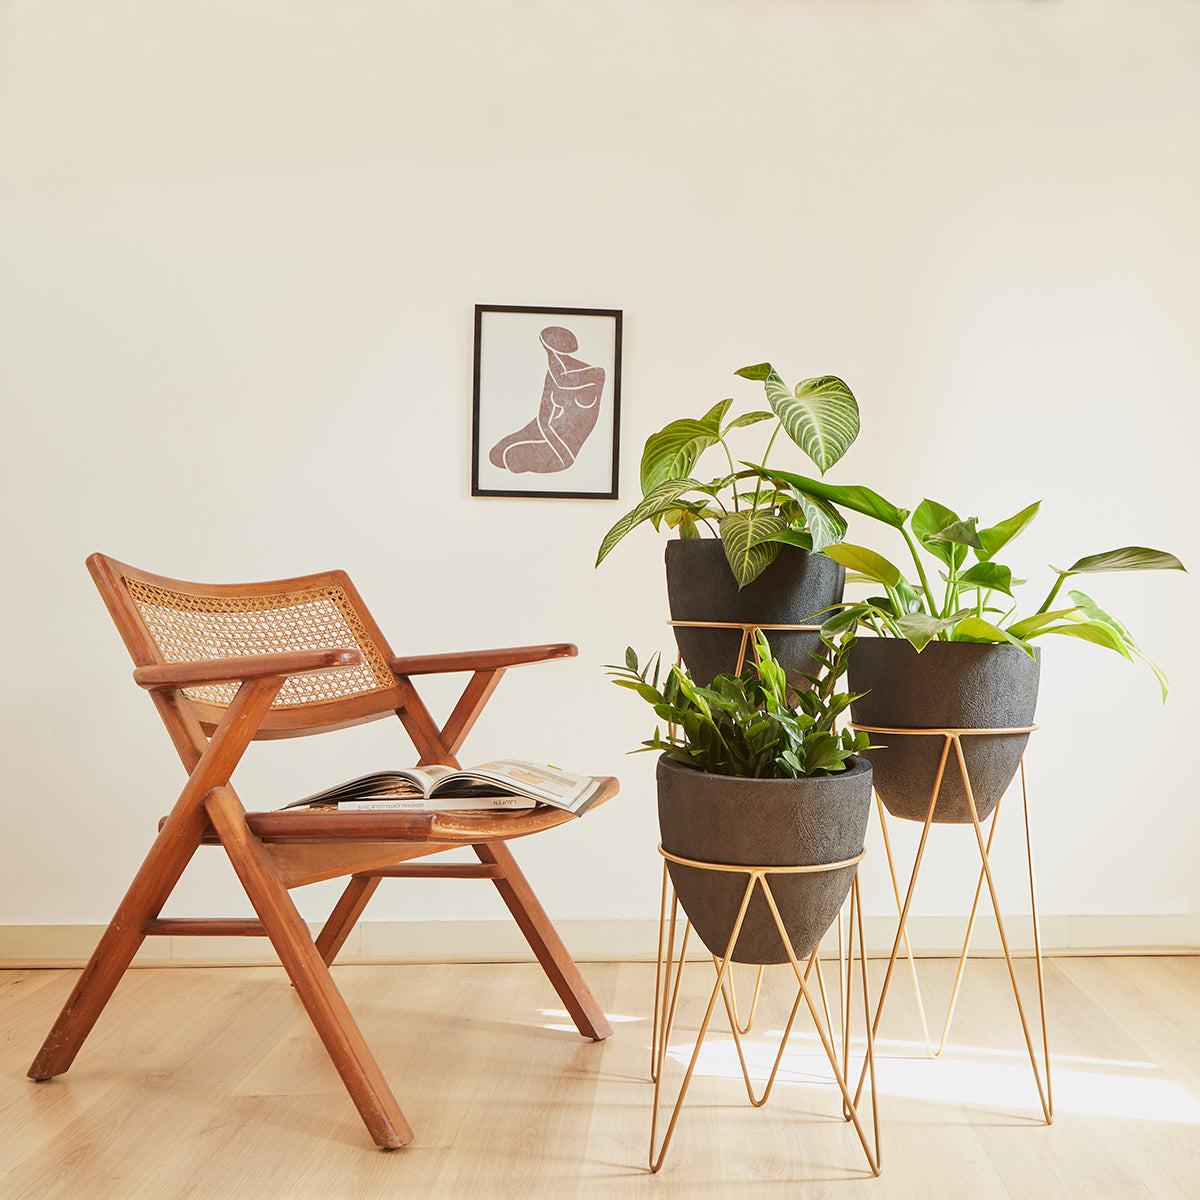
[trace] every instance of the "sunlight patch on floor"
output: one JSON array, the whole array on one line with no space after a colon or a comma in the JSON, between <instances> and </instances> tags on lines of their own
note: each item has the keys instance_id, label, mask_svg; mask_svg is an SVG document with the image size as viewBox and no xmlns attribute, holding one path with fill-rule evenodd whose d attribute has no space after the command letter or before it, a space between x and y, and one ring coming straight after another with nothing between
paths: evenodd
<instances>
[{"instance_id":1,"label":"sunlight patch on floor","mask_svg":"<svg viewBox=\"0 0 1200 1200\"><path fill-rule=\"evenodd\" d=\"M569 1014L564 1010L543 1009L539 1011L541 1016L547 1020L546 1028L554 1031L578 1033L578 1031ZM606 1013L605 1018L614 1026L641 1021L645 1019L638 1016L627 1016L619 1014Z\"/></svg>"},{"instance_id":2,"label":"sunlight patch on floor","mask_svg":"<svg viewBox=\"0 0 1200 1200\"><path fill-rule=\"evenodd\" d=\"M914 1056L896 1057L892 1052L898 1043L877 1042L876 1065L880 1095L993 1108L1041 1110L1027 1055L1022 1051L1003 1051L962 1046L949 1048L938 1061L926 1058L922 1044L901 1043ZM1052 1056L1054 1111L1200 1126L1200 1102L1151 1063ZM837 1088L820 1042L811 1034L793 1035L779 1071L776 1085ZM706 1038L696 1068L696 1075L741 1080L741 1070L734 1041L729 1035ZM756 1090L765 1083L778 1052L778 1033L767 1032L763 1037L743 1038L743 1050ZM687 1068L695 1042L673 1044L668 1053L681 1070ZM856 1081L865 1047L860 1038L851 1040L851 1077Z\"/></svg>"}]
</instances>

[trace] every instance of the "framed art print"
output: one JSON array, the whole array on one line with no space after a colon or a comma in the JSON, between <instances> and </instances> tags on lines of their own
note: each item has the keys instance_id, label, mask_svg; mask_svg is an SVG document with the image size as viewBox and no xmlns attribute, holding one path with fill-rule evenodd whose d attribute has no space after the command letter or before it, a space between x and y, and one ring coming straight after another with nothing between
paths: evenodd
<instances>
[{"instance_id":1,"label":"framed art print","mask_svg":"<svg viewBox=\"0 0 1200 1200\"><path fill-rule=\"evenodd\" d=\"M479 305L475 307L472 463L472 496L617 499L622 320L621 310Z\"/></svg>"}]
</instances>

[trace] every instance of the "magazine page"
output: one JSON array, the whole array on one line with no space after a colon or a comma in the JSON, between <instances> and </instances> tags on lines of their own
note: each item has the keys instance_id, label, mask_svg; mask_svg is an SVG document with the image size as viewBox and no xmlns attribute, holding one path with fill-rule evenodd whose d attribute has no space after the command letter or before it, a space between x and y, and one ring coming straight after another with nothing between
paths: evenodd
<instances>
[{"instance_id":1,"label":"magazine page","mask_svg":"<svg viewBox=\"0 0 1200 1200\"><path fill-rule=\"evenodd\" d=\"M429 765L421 768L375 772L360 776L285 805L285 808L327 804L345 805L348 801L423 796L443 777L454 773L454 769L446 766Z\"/></svg>"},{"instance_id":2,"label":"magazine page","mask_svg":"<svg viewBox=\"0 0 1200 1200\"><path fill-rule=\"evenodd\" d=\"M503 759L493 761L456 773L453 779L432 789L435 795L445 795L452 789L458 791L458 780L477 780L536 798L557 807L573 810L575 804L595 782L591 777L575 775L552 766L514 759Z\"/></svg>"},{"instance_id":3,"label":"magazine page","mask_svg":"<svg viewBox=\"0 0 1200 1200\"><path fill-rule=\"evenodd\" d=\"M451 812L490 812L531 809L538 803L532 798L510 794L491 794L476 796L453 793L435 798L426 798L414 792L407 796L400 796L350 800L339 803L337 810L347 812L415 811L420 812L442 811Z\"/></svg>"}]
</instances>

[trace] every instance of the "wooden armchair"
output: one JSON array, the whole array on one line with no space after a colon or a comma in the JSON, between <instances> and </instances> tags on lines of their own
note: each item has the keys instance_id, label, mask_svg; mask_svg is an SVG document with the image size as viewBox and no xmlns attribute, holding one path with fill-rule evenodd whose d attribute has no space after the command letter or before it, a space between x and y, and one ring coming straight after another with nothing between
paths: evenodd
<instances>
[{"instance_id":1,"label":"wooden armchair","mask_svg":"<svg viewBox=\"0 0 1200 1200\"><path fill-rule=\"evenodd\" d=\"M257 935L269 938L373 1139L382 1148L402 1147L414 1136L330 975L329 965L382 877L488 878L494 883L583 1037L606 1038L612 1030L504 842L574 819L551 808L490 813L288 811L246 812L229 779L251 740L309 735L394 715L400 718L423 763L457 764L455 755L508 667L575 655L575 646L560 644L409 657L394 655L345 573L334 572L252 585L197 585L152 575L97 554L87 564L135 663L134 680L148 690L188 774L186 784L28 1073L38 1081L66 1072L146 935ZM256 912L257 920L160 918L160 912L194 852L204 843L222 845ZM291 887L349 875L347 888L315 942L288 894ZM414 688L413 677L444 672L470 673L462 695L440 728ZM480 863L415 863L419 858L470 845ZM617 781L609 778L599 800L617 793Z\"/></svg>"}]
</instances>

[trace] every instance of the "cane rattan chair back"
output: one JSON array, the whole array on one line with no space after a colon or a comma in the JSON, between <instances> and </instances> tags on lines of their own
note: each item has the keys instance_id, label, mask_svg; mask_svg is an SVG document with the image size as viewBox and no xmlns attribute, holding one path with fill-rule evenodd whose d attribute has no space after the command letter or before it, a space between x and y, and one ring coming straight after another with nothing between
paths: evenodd
<instances>
[{"instance_id":1,"label":"cane rattan chair back","mask_svg":"<svg viewBox=\"0 0 1200 1200\"><path fill-rule=\"evenodd\" d=\"M286 678L255 738L300 736L393 715L406 701L404 689L388 665L393 654L348 577L340 570L273 582L238 585L203 585L157 576L101 556L92 556L88 565L137 666L180 664L309 650L350 649L358 652L360 663ZM181 700L207 731L215 727L237 692L238 680L198 683L182 690Z\"/></svg>"}]
</instances>

